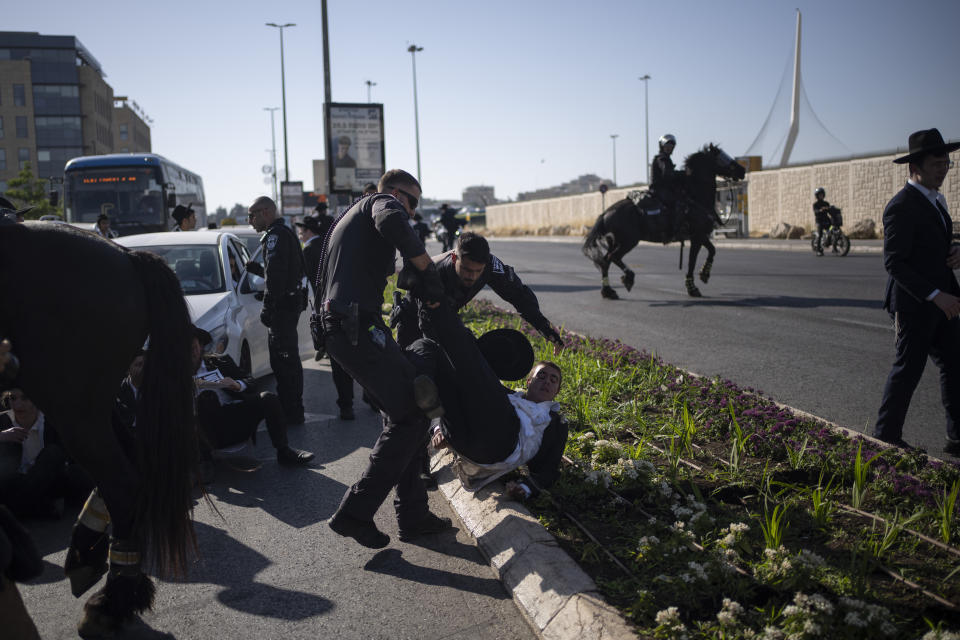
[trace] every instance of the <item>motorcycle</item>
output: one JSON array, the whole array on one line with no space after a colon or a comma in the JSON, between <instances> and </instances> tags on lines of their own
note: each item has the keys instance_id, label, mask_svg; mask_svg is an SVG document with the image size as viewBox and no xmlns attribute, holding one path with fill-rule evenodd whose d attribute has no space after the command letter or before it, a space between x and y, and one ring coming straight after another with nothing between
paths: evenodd
<instances>
[{"instance_id":1,"label":"motorcycle","mask_svg":"<svg viewBox=\"0 0 960 640\"><path fill-rule=\"evenodd\" d=\"M830 207L829 212L831 223L824 233L821 247L824 252L828 248L832 249L832 255L845 256L849 253L851 246L850 239L842 232L842 213L840 209L836 207ZM818 245L818 231L814 231L811 238L811 248L816 255L821 255Z\"/></svg>"}]
</instances>

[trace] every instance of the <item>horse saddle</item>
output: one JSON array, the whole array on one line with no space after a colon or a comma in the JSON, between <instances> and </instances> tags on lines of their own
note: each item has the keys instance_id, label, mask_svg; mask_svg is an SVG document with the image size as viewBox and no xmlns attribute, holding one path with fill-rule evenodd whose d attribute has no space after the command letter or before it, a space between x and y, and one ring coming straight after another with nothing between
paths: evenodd
<instances>
[{"instance_id":1,"label":"horse saddle","mask_svg":"<svg viewBox=\"0 0 960 640\"><path fill-rule=\"evenodd\" d=\"M648 191L644 190L636 190L628 193L627 196L643 215L650 216L659 215L666 209L661 201Z\"/></svg>"}]
</instances>

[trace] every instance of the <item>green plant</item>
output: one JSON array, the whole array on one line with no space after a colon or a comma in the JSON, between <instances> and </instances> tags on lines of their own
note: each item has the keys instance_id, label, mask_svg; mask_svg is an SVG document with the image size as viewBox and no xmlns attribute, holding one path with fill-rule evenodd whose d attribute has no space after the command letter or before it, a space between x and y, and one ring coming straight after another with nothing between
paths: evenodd
<instances>
[{"instance_id":1,"label":"green plant","mask_svg":"<svg viewBox=\"0 0 960 640\"><path fill-rule=\"evenodd\" d=\"M939 521L939 532L942 539L945 543L950 544L956 516L956 508L958 497L958 493L960 493L960 480L956 480L950 489L944 488L943 499L936 495L936 501L938 509Z\"/></svg>"},{"instance_id":2,"label":"green plant","mask_svg":"<svg viewBox=\"0 0 960 640\"><path fill-rule=\"evenodd\" d=\"M730 415L734 438L731 448L730 456L729 460L731 469L734 474L739 473L741 458L746 447L746 438L742 429L736 418L731 400L728 399L727 407Z\"/></svg>"},{"instance_id":3,"label":"green plant","mask_svg":"<svg viewBox=\"0 0 960 640\"><path fill-rule=\"evenodd\" d=\"M792 469L796 470L801 468L805 455L806 450L808 446L809 437L805 437L799 449L792 448L792 443L789 442L784 445L789 462Z\"/></svg>"},{"instance_id":4,"label":"green plant","mask_svg":"<svg viewBox=\"0 0 960 640\"><path fill-rule=\"evenodd\" d=\"M771 513L765 500L764 509L764 516L760 523L761 528L763 532L766 548L776 549L781 546L783 535L789 526L789 521L785 520L788 509L784 504L775 505Z\"/></svg>"},{"instance_id":5,"label":"green plant","mask_svg":"<svg viewBox=\"0 0 960 640\"><path fill-rule=\"evenodd\" d=\"M858 446L857 453L854 460L854 473L853 484L851 490L851 503L854 508L860 508L864 503L868 489L869 471L870 467L877 458L877 455L864 462L862 454L863 443L861 441Z\"/></svg>"},{"instance_id":6,"label":"green plant","mask_svg":"<svg viewBox=\"0 0 960 640\"><path fill-rule=\"evenodd\" d=\"M826 498L829 493L836 476L831 476L830 480L825 488L823 485L823 470L821 470L818 486L811 493L811 499L812 505L811 514L818 527L825 528L829 523L836 508L835 504L830 500Z\"/></svg>"}]
</instances>

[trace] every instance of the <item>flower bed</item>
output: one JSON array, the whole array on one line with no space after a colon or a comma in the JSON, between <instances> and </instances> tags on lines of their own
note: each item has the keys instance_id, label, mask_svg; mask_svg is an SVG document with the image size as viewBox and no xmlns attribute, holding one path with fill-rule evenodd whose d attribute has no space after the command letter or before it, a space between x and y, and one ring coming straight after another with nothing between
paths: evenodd
<instances>
[{"instance_id":1,"label":"flower bed","mask_svg":"<svg viewBox=\"0 0 960 640\"><path fill-rule=\"evenodd\" d=\"M479 301L464 309L464 319L476 335L503 325L521 329L531 338L538 359L553 359L565 374L559 399L570 424L566 466L557 484L528 506L595 580L607 599L636 625L639 636L663 638L955 638L960 625L960 466L928 459L924 453L885 449L811 418L798 416L758 392L726 380L696 377L620 342L564 333L566 349L559 355L516 315Z\"/></svg>"}]
</instances>

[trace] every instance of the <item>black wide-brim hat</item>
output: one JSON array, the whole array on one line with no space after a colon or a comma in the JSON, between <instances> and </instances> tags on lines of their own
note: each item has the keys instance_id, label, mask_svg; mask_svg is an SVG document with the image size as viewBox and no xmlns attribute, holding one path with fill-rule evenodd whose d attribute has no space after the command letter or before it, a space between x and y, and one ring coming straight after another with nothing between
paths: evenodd
<instances>
[{"instance_id":1,"label":"black wide-brim hat","mask_svg":"<svg viewBox=\"0 0 960 640\"><path fill-rule=\"evenodd\" d=\"M16 216L22 216L34 208L33 206L27 207L23 209L17 209L13 203L4 197L0 197L0 214L12 214Z\"/></svg>"},{"instance_id":2,"label":"black wide-brim hat","mask_svg":"<svg viewBox=\"0 0 960 640\"><path fill-rule=\"evenodd\" d=\"M318 236L321 232L318 218L313 216L305 216L302 222L294 222L295 226L306 228Z\"/></svg>"},{"instance_id":3,"label":"black wide-brim hat","mask_svg":"<svg viewBox=\"0 0 960 640\"><path fill-rule=\"evenodd\" d=\"M892 161L897 164L905 164L915 160L923 154L944 155L960 148L960 142L946 143L938 129L934 128L927 130L923 130L912 133L909 137L908 144L909 154L895 159Z\"/></svg>"},{"instance_id":4,"label":"black wide-brim hat","mask_svg":"<svg viewBox=\"0 0 960 640\"><path fill-rule=\"evenodd\" d=\"M514 381L524 379L533 367L534 359L534 350L526 336L517 330L506 328L502 328L487 332L477 340L479 349L491 368L501 380Z\"/></svg>"}]
</instances>

